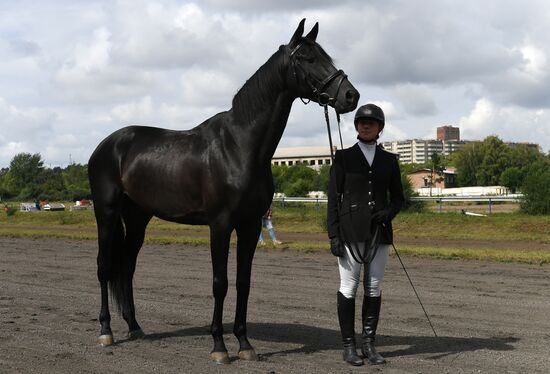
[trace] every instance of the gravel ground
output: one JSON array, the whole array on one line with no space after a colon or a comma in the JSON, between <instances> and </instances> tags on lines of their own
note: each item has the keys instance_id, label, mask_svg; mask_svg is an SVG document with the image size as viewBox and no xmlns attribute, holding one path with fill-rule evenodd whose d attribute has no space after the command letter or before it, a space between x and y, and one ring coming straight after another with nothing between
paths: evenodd
<instances>
[{"instance_id":1,"label":"gravel ground","mask_svg":"<svg viewBox=\"0 0 550 374\"><path fill-rule=\"evenodd\" d=\"M99 289L95 274L96 243L92 241L75 241L47 238L1 238L0 244L0 373L7 373L316 373L550 373L550 311L549 266L427 259L403 258L439 336L434 336L397 259L392 257L389 262L384 283L382 312L377 343L380 353L388 359L387 365L354 368L342 362L339 331L336 316L337 266L330 253L305 253L292 250L259 250L255 257L248 318L249 336L259 355L258 362L243 362L237 359L238 344L231 333L235 302L235 249L230 254L230 289L225 304L226 340L232 364L219 366L209 360L212 341L208 331L212 310L210 257L208 248L167 245L145 245L140 255L135 280L137 316L147 335L143 340L129 341L125 339L126 325L118 315L112 315L116 344L104 349L95 344L99 331ZM357 307L357 325L361 313Z\"/></svg>"}]
</instances>

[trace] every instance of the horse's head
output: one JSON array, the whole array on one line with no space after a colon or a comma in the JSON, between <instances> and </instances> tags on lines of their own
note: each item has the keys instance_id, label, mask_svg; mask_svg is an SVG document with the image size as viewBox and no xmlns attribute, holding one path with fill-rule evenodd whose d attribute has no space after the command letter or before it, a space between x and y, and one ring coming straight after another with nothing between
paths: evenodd
<instances>
[{"instance_id":1,"label":"horse's head","mask_svg":"<svg viewBox=\"0 0 550 374\"><path fill-rule=\"evenodd\" d=\"M331 58L316 41L318 30L318 22L307 35L303 37L305 19L303 19L285 49L289 59L288 80L289 86L295 90L297 96L315 101L321 105L329 105L335 108L337 113L345 113L356 109L360 94L349 81L346 74L334 66Z\"/></svg>"}]
</instances>

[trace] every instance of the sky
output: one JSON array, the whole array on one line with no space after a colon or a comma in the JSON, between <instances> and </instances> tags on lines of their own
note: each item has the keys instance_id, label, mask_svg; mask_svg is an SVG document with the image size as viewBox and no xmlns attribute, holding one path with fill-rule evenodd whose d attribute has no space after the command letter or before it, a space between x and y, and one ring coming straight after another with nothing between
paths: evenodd
<instances>
[{"instance_id":1,"label":"sky","mask_svg":"<svg viewBox=\"0 0 550 374\"><path fill-rule=\"evenodd\" d=\"M434 139L438 125L459 126L462 140L481 140L492 134L505 141L538 143L546 153L550 149L550 3L545 0L515 1L493 0L383 0L292 0L262 1L250 0L158 1L21 0L0 2L0 168L7 167L14 156L21 152L40 153L47 167L66 166L71 163L85 164L98 143L112 132L127 125L136 124L183 130L190 129L219 112L230 109L233 96L249 77L283 44L288 43L300 20L306 18L306 33L319 21L318 42L333 58L337 67L344 70L361 95L360 104L377 103L386 113L386 125L380 141L404 140L413 138ZM280 147L328 145L323 109L315 103L305 105L296 99ZM353 144L355 137L352 112L341 116L344 143Z\"/></svg>"}]
</instances>

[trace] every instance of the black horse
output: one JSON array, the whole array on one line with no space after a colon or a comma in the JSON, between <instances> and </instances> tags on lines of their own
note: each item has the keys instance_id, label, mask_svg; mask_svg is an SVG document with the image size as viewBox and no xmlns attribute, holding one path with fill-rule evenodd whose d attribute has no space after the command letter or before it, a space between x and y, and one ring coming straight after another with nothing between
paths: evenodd
<instances>
[{"instance_id":1,"label":"black horse","mask_svg":"<svg viewBox=\"0 0 550 374\"><path fill-rule=\"evenodd\" d=\"M152 127L130 126L116 131L100 143L88 162L89 175L98 230L98 277L101 288L101 309L99 319L101 326L100 345L113 344L108 301L108 287L129 327L128 338L137 338L144 335L135 317L132 281L138 253L143 243L146 226L153 216L169 221L186 224L209 225L213 279L214 310L211 331L214 341L211 358L220 363L229 363L229 358L223 339L222 315L224 299L228 289L227 266L229 242L234 229L237 234L237 304L233 331L240 344L239 358L254 361L257 355L247 339L246 320L252 263L261 227L261 218L270 205L274 191L270 161L285 128L293 101L298 97L334 107L339 114L355 110L360 95L342 71L335 68L330 57L316 42L318 23L305 37L303 19L288 44L281 46L235 95L230 110L216 115L189 131L175 131Z\"/></svg>"}]
</instances>

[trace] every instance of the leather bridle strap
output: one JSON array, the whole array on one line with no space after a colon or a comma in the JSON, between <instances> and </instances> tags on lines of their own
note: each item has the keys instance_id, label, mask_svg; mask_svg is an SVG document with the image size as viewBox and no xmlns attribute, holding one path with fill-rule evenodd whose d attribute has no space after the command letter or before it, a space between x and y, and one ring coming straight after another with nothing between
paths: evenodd
<instances>
[{"instance_id":1,"label":"leather bridle strap","mask_svg":"<svg viewBox=\"0 0 550 374\"><path fill-rule=\"evenodd\" d=\"M316 96L319 105L324 106L335 102L342 84L347 77L343 70L337 70L320 82L309 74L293 57L303 44L304 43L300 43L290 52L289 56L293 70L293 74L298 82L298 75L296 72L296 68L300 69L303 74L303 78ZM335 95L335 97L330 97L330 95L324 91L335 78L339 78L337 84ZM316 87L310 80L312 79L319 83Z\"/></svg>"}]
</instances>

